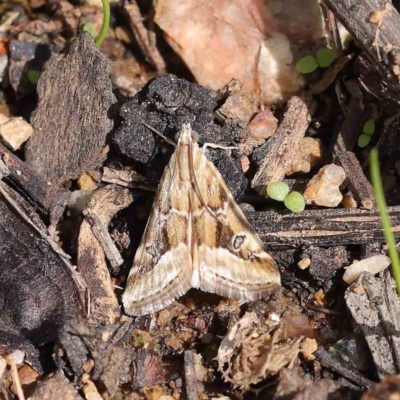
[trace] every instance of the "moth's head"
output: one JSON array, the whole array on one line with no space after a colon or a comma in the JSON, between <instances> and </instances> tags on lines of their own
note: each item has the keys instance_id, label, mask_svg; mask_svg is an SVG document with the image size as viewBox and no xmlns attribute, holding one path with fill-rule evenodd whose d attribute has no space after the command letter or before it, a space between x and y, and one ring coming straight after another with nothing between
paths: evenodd
<instances>
[{"instance_id":1,"label":"moth's head","mask_svg":"<svg viewBox=\"0 0 400 400\"><path fill-rule=\"evenodd\" d=\"M193 131L191 127L190 123L186 123L182 125L182 130L178 131L175 137L175 141L182 144L189 144L193 142L197 142L198 138L198 136L197 132Z\"/></svg>"}]
</instances>

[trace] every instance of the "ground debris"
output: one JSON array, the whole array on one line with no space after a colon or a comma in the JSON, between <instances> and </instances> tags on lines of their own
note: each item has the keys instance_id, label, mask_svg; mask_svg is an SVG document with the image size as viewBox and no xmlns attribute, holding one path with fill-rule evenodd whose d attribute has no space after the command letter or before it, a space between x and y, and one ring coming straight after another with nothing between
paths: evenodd
<instances>
[{"instance_id":1,"label":"ground debris","mask_svg":"<svg viewBox=\"0 0 400 400\"><path fill-rule=\"evenodd\" d=\"M13 199L18 199L18 195L0 181L0 279L2 335L10 339L4 343L19 347L24 344L23 338L33 342L40 343L56 339L60 328L68 318L82 312L82 289L80 277L75 271L62 251L47 235L41 228L36 226ZM23 337L18 341L18 335Z\"/></svg>"},{"instance_id":2,"label":"ground debris","mask_svg":"<svg viewBox=\"0 0 400 400\"><path fill-rule=\"evenodd\" d=\"M184 61L199 83L215 90L223 86L233 77L241 81L245 92L257 93L263 103L281 103L302 87L303 80L295 67L296 56L301 49L315 46L324 35L319 6L312 2L291 2L289 6L280 0L270 3L248 3L244 1L226 2L226 0L190 0L178 6L171 0L157 1L155 8L155 21L165 33L168 42ZM207 53L207 67L204 66L204 57ZM196 40L192 41L195 34ZM190 21L196 21L195 25Z\"/></svg>"},{"instance_id":3,"label":"ground debris","mask_svg":"<svg viewBox=\"0 0 400 400\"><path fill-rule=\"evenodd\" d=\"M358 261L353 262L346 270L344 274L343 279L346 283L350 284L357 280L360 275L364 272L367 272L373 275L383 271L389 266L391 262L389 257L382 255L377 255Z\"/></svg>"},{"instance_id":4,"label":"ground debris","mask_svg":"<svg viewBox=\"0 0 400 400\"><path fill-rule=\"evenodd\" d=\"M391 375L384 378L378 383L375 384L370 387L367 392L363 394L361 400L396 400L400 395L400 375Z\"/></svg>"},{"instance_id":5,"label":"ground debris","mask_svg":"<svg viewBox=\"0 0 400 400\"><path fill-rule=\"evenodd\" d=\"M316 103L310 94L306 92L301 95L292 97L288 104L288 107L283 120L274 134L264 145L258 148L253 157L259 166L251 184L257 191L262 192L267 184L280 181L283 179L287 170L290 166L299 150L299 147L309 125L312 116L316 108Z\"/></svg>"},{"instance_id":6,"label":"ground debris","mask_svg":"<svg viewBox=\"0 0 400 400\"><path fill-rule=\"evenodd\" d=\"M272 400L312 400L316 399L321 400L353 400L355 392L344 386L340 382L327 379L323 379L316 381L307 380L303 378L294 370L283 368L279 374L279 381L278 386Z\"/></svg>"},{"instance_id":7,"label":"ground debris","mask_svg":"<svg viewBox=\"0 0 400 400\"><path fill-rule=\"evenodd\" d=\"M320 170L309 182L303 194L307 204L313 204L328 207L336 207L341 202L343 197L339 188L345 179L346 178L345 171L340 167L334 164L324 165Z\"/></svg>"},{"instance_id":8,"label":"ground debris","mask_svg":"<svg viewBox=\"0 0 400 400\"><path fill-rule=\"evenodd\" d=\"M271 314L269 319L262 321L253 313L248 313L234 325L222 341L218 353L217 360L219 365L219 369L226 381L232 382L232 384L246 390L253 384L260 382L268 376L277 374L281 368L293 362L299 351L299 343L302 337L287 338L284 325L279 321L279 317L275 314Z\"/></svg>"},{"instance_id":9,"label":"ground debris","mask_svg":"<svg viewBox=\"0 0 400 400\"><path fill-rule=\"evenodd\" d=\"M9 118L0 113L0 138L7 147L14 151L19 150L23 143L29 139L33 132L33 129L30 124L23 119L19 117Z\"/></svg>"},{"instance_id":10,"label":"ground debris","mask_svg":"<svg viewBox=\"0 0 400 400\"><path fill-rule=\"evenodd\" d=\"M198 140L199 144L210 143L231 146L238 140L245 126L243 122L228 120L222 126L215 123L215 112L218 107L217 94L202 87L170 74L157 77L148 82L133 98L129 100L121 107L120 114L124 120L113 136L112 141L117 152L134 160L148 165L148 179L160 178L165 164L159 162L166 144L165 140L159 137L149 126L172 140L181 129L183 123L191 122L193 128L199 135ZM247 187L247 180L244 176L238 158L229 156L225 150L210 149L206 153L219 170L232 193L235 198L239 197ZM168 153L174 149L168 143Z\"/></svg>"},{"instance_id":11,"label":"ground debris","mask_svg":"<svg viewBox=\"0 0 400 400\"><path fill-rule=\"evenodd\" d=\"M69 400L82 400L83 398L78 394L77 390L73 387L72 383L67 380L62 371L57 371L49 376L43 381L39 383L37 387L33 393L29 398L29 400L52 400L56 399Z\"/></svg>"},{"instance_id":12,"label":"ground debris","mask_svg":"<svg viewBox=\"0 0 400 400\"><path fill-rule=\"evenodd\" d=\"M117 298L114 292L114 288L105 258L108 258L113 272L118 271L118 267L124 262L107 229L112 218L117 212L126 207L132 202L133 198L127 189L112 185L108 185L94 192L89 203L85 218L81 225L78 241L78 247L77 264L78 270L84 277L90 291L90 312L89 319L94 324L111 324L116 322L120 316L120 311Z\"/></svg>"},{"instance_id":13,"label":"ground debris","mask_svg":"<svg viewBox=\"0 0 400 400\"><path fill-rule=\"evenodd\" d=\"M27 162L48 180L54 183L62 183L100 165L105 158L104 152L106 136L112 128L112 122L107 114L115 100L109 78L111 63L95 46L92 36L88 32L83 32L72 42L68 51L64 54L56 54L48 61L39 79L37 88L38 96L38 105L32 119L32 123L35 132L27 144L25 153Z\"/></svg>"},{"instance_id":14,"label":"ground debris","mask_svg":"<svg viewBox=\"0 0 400 400\"><path fill-rule=\"evenodd\" d=\"M74 371L75 379L77 382L83 373L82 367L89 358L94 361L94 367L90 375L90 379L95 383L104 399L110 399L117 391L119 386L131 381L131 366L136 357L136 353L134 349L113 343L113 334L117 331L119 324L109 325L102 327L95 327L88 324L86 320L80 319L75 319L66 324L60 336L60 341L65 351L69 361Z\"/></svg>"},{"instance_id":15,"label":"ground debris","mask_svg":"<svg viewBox=\"0 0 400 400\"><path fill-rule=\"evenodd\" d=\"M400 369L400 339L397 334L400 330L400 316L398 311L400 308L400 299L396 293L394 281L390 276L390 272L387 271L384 279L379 279L368 273L364 272L346 291L346 303L355 321L358 325L363 333L371 351L378 375L382 378L388 375L399 373Z\"/></svg>"}]
</instances>

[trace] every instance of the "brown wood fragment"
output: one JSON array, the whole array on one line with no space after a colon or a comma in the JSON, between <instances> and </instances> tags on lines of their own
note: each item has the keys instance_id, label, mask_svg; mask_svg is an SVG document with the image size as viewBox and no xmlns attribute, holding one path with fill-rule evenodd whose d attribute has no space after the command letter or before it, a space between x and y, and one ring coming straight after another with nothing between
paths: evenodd
<instances>
[{"instance_id":1,"label":"brown wood fragment","mask_svg":"<svg viewBox=\"0 0 400 400\"><path fill-rule=\"evenodd\" d=\"M117 184L124 187L135 188L152 191L156 191L157 187L157 183L151 181L147 178L134 171L117 170L105 167L103 169L102 181L104 182Z\"/></svg>"},{"instance_id":2,"label":"brown wood fragment","mask_svg":"<svg viewBox=\"0 0 400 400\"><path fill-rule=\"evenodd\" d=\"M376 279L370 274L365 272L358 278L356 282L350 286L346 292L346 303L354 319L363 333L370 349L379 377L382 378L388 375L397 374L400 372L400 339L398 333L400 330L400 317L399 313L400 305L400 299L396 291L396 285L388 270L385 273L385 279ZM359 285L365 290L358 290Z\"/></svg>"},{"instance_id":3,"label":"brown wood fragment","mask_svg":"<svg viewBox=\"0 0 400 400\"><path fill-rule=\"evenodd\" d=\"M342 166L346 173L346 182L356 201L365 209L370 210L374 208L375 204L374 196L372 186L366 177L358 160L354 153L349 151L345 152L339 151L336 154L336 161Z\"/></svg>"},{"instance_id":4,"label":"brown wood fragment","mask_svg":"<svg viewBox=\"0 0 400 400\"><path fill-rule=\"evenodd\" d=\"M354 55L349 55L338 59L328 68L323 72L321 78L310 86L310 90L313 95L320 94L324 92L335 80L337 76L341 71L352 59Z\"/></svg>"},{"instance_id":5,"label":"brown wood fragment","mask_svg":"<svg viewBox=\"0 0 400 400\"><path fill-rule=\"evenodd\" d=\"M96 48L92 37L88 32L84 32L74 39L66 53L53 55L46 64L37 85L38 105L32 117L32 124L35 132L27 144L25 152L27 163L47 180L54 183L62 183L100 165L105 156L105 147L106 135L111 131L113 124L107 114L110 108L115 101L109 76L112 63Z\"/></svg>"},{"instance_id":6,"label":"brown wood fragment","mask_svg":"<svg viewBox=\"0 0 400 400\"><path fill-rule=\"evenodd\" d=\"M298 150L301 139L303 138L310 122L311 117L316 109L316 103L308 92L299 96L292 97L288 104L288 108L281 124L273 136L267 142L265 146L261 164L256 173L252 182L252 187L261 192L268 183L280 181L283 179L288 168L291 164Z\"/></svg>"},{"instance_id":7,"label":"brown wood fragment","mask_svg":"<svg viewBox=\"0 0 400 400\"><path fill-rule=\"evenodd\" d=\"M77 262L78 270L84 277L88 285L91 297L90 302L90 321L96 324L111 324L116 322L120 315L120 311L110 274L107 267L105 251L102 245L96 237L93 231L91 224L86 216L81 226L78 241L78 249ZM126 189L110 185L95 191L88 206L90 216L97 216L97 220L100 224L107 228L111 220L115 213L129 205L132 201L132 197L128 190Z\"/></svg>"},{"instance_id":8,"label":"brown wood fragment","mask_svg":"<svg viewBox=\"0 0 400 400\"><path fill-rule=\"evenodd\" d=\"M195 365L194 355L192 351L188 350L184 352L184 366L185 380L186 398L189 400L198 400L199 398L198 388L196 376Z\"/></svg>"},{"instance_id":9,"label":"brown wood fragment","mask_svg":"<svg viewBox=\"0 0 400 400\"><path fill-rule=\"evenodd\" d=\"M10 172L5 178L5 182L15 188L18 192L22 193L24 197L29 203L33 207L43 214L49 217L51 226L55 226L61 217L69 198L70 193L66 190L49 184L37 173L28 165L21 160L0 144L0 158Z\"/></svg>"},{"instance_id":10,"label":"brown wood fragment","mask_svg":"<svg viewBox=\"0 0 400 400\"><path fill-rule=\"evenodd\" d=\"M85 218L90 224L92 228L92 232L101 245L107 258L109 261L114 272L118 270L117 269L124 261L119 252L109 233L106 229L97 215L88 209L87 211L84 211Z\"/></svg>"},{"instance_id":11,"label":"brown wood fragment","mask_svg":"<svg viewBox=\"0 0 400 400\"><path fill-rule=\"evenodd\" d=\"M398 12L389 1L373 0L368 0L360 2L359 0L324 0L321 2L330 9L373 61L375 67L380 73L382 78L395 93L398 99L400 95L399 75L400 77L400 37L398 34L400 27L400 16ZM378 21L370 18L376 13L381 13L382 18Z\"/></svg>"},{"instance_id":12,"label":"brown wood fragment","mask_svg":"<svg viewBox=\"0 0 400 400\"><path fill-rule=\"evenodd\" d=\"M358 160L354 153L350 151L354 146L361 131L361 127L363 122L363 110L361 110L359 100L354 97L350 103L349 111L343 124L340 129L335 143L333 148L334 160L337 163L345 170L346 176L346 182L356 201L365 209L372 209L375 205L373 190L371 185L366 177Z\"/></svg>"},{"instance_id":13,"label":"brown wood fragment","mask_svg":"<svg viewBox=\"0 0 400 400\"><path fill-rule=\"evenodd\" d=\"M140 48L147 61L153 66L154 66L159 74L164 74L166 71L166 65L164 59L151 38L152 32L148 31L144 25L142 16L139 8L135 0L130 2L124 0L124 10L128 18L129 25Z\"/></svg>"},{"instance_id":14,"label":"brown wood fragment","mask_svg":"<svg viewBox=\"0 0 400 400\"><path fill-rule=\"evenodd\" d=\"M255 229L268 248L273 249L313 245L320 246L343 246L351 244L362 244L374 241L384 243L385 240L378 211L374 211L355 209L327 209L325 210L307 210L297 214L293 213L280 213L273 211L245 211L246 216L250 223ZM392 229L398 241L400 238L400 207L387 207L392 225Z\"/></svg>"}]
</instances>

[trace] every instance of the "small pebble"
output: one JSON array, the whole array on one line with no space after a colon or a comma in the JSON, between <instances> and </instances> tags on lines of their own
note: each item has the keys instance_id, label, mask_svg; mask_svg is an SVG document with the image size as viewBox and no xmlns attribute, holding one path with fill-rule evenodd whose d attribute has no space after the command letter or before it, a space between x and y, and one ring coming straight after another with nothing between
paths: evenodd
<instances>
[{"instance_id":1,"label":"small pebble","mask_svg":"<svg viewBox=\"0 0 400 400\"><path fill-rule=\"evenodd\" d=\"M363 260L354 262L353 264L346 268L343 279L346 283L350 284L357 280L360 275L364 272L368 272L373 275L383 271L389 266L391 262L390 258L384 255L376 255L371 257L370 257Z\"/></svg>"},{"instance_id":2,"label":"small pebble","mask_svg":"<svg viewBox=\"0 0 400 400\"><path fill-rule=\"evenodd\" d=\"M304 258L298 262L298 265L300 269L304 270L308 268L311 264L311 262L310 258Z\"/></svg>"},{"instance_id":3,"label":"small pebble","mask_svg":"<svg viewBox=\"0 0 400 400\"><path fill-rule=\"evenodd\" d=\"M85 362L82 366L82 370L86 373L88 373L93 369L94 365L94 361L93 359L89 359L85 361Z\"/></svg>"},{"instance_id":4,"label":"small pebble","mask_svg":"<svg viewBox=\"0 0 400 400\"><path fill-rule=\"evenodd\" d=\"M97 183L94 180L90 175L86 173L80 176L77 182L78 184L79 189L87 191L92 191L97 189L98 187Z\"/></svg>"},{"instance_id":5,"label":"small pebble","mask_svg":"<svg viewBox=\"0 0 400 400\"><path fill-rule=\"evenodd\" d=\"M317 306L321 306L321 307L325 305L325 294L322 289L319 289L314 295L314 302Z\"/></svg>"},{"instance_id":6,"label":"small pebble","mask_svg":"<svg viewBox=\"0 0 400 400\"><path fill-rule=\"evenodd\" d=\"M310 180L304 192L304 197L307 204L313 204L328 207L335 207L340 204L343 198L339 188L347 176L343 168L334 164L330 164L321 168L319 172Z\"/></svg>"},{"instance_id":7,"label":"small pebble","mask_svg":"<svg viewBox=\"0 0 400 400\"><path fill-rule=\"evenodd\" d=\"M32 126L21 117L16 117L8 118L3 115L0 121L0 139L10 150L15 151L21 148L22 144L29 139L33 132ZM4 119L7 118L7 120Z\"/></svg>"},{"instance_id":8,"label":"small pebble","mask_svg":"<svg viewBox=\"0 0 400 400\"><path fill-rule=\"evenodd\" d=\"M306 361L312 361L316 359L316 358L313 354L318 348L318 344L316 340L310 338L306 338L301 342L300 346L300 350L303 356Z\"/></svg>"}]
</instances>

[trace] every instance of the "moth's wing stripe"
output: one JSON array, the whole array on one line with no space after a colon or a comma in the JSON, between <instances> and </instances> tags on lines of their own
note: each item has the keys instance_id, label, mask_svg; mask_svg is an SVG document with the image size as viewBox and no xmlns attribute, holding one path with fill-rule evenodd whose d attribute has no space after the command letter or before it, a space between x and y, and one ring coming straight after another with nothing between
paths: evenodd
<instances>
[{"instance_id":1,"label":"moth's wing stripe","mask_svg":"<svg viewBox=\"0 0 400 400\"><path fill-rule=\"evenodd\" d=\"M164 172L154 202L153 209L148 221L142 240L135 256L133 266L129 274L124 294L122 298L125 310L129 315L143 315L158 311L166 306L190 289L192 272L191 263L191 256L187 244L188 216L189 192L190 186L181 180L177 169L175 152Z\"/></svg>"},{"instance_id":2,"label":"moth's wing stripe","mask_svg":"<svg viewBox=\"0 0 400 400\"><path fill-rule=\"evenodd\" d=\"M280 276L276 265L272 258L266 251L261 241L246 219L216 167L208 160L200 149L196 145L194 153L194 170L198 171L197 182L204 200L213 211L220 209L218 221L203 208L200 200L193 197L192 208L193 227L197 241L197 258L195 268L198 272L198 287L203 290L239 300L255 300L275 292L280 286Z\"/></svg>"}]
</instances>

